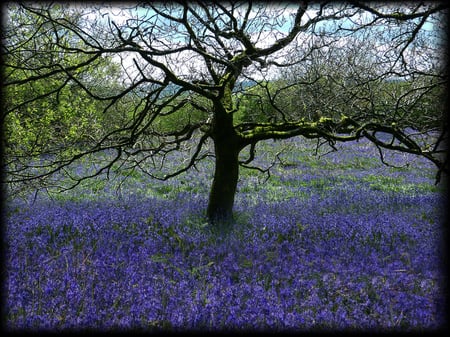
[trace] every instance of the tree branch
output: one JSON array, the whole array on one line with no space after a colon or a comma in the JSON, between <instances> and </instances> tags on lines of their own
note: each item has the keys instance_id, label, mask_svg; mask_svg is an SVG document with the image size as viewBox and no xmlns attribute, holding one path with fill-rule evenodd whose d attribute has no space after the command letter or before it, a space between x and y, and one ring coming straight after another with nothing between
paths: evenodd
<instances>
[{"instance_id":1,"label":"tree branch","mask_svg":"<svg viewBox=\"0 0 450 337\"><path fill-rule=\"evenodd\" d=\"M373 7L365 3L358 1L350 1L351 4L356 7L364 10L375 15L375 16L379 18L392 19L400 21L405 21L412 20L418 18L427 17L430 15L450 8L449 4L447 2L443 2L427 10L421 12L417 12L417 8L411 13L401 13L397 12L383 13L377 10Z\"/></svg>"}]
</instances>

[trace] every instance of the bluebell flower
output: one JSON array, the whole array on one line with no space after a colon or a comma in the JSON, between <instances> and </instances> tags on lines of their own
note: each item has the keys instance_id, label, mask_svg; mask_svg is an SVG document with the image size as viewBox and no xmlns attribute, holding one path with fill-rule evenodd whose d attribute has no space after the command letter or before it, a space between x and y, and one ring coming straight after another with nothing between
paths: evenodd
<instances>
[{"instance_id":1,"label":"bluebell flower","mask_svg":"<svg viewBox=\"0 0 450 337\"><path fill-rule=\"evenodd\" d=\"M443 311L442 255L439 196L437 192L410 189L407 193L379 189L380 185L372 184L367 177L380 175L405 181L415 186L432 179L423 173L430 169L427 163L417 163L418 168L404 173L379 168L373 164L374 149L363 142L356 148L344 144L342 153L328 155L322 170L314 169L291 154L289 159L298 166L278 167L272 172L273 184L259 185L255 176L246 183L258 192L258 198L250 193L237 193L237 223L228 235L219 236L207 227L202 226L210 176L206 170L187 176L200 185L198 192L183 192L170 198L150 197L145 188L150 182L128 181L126 187L135 192L119 198L106 189L95 201L76 196L57 202L41 197L32 206L21 200L9 201L5 235L6 247L6 301L7 327L11 329L33 328L160 329L308 330L318 328L334 329L423 329L439 327L446 321Z\"/></svg>"}]
</instances>

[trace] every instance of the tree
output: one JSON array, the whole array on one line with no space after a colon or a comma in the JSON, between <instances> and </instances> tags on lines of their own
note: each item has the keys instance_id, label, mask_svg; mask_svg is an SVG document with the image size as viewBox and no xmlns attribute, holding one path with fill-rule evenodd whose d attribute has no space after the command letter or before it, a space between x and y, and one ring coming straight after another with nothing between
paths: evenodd
<instances>
[{"instance_id":1,"label":"tree","mask_svg":"<svg viewBox=\"0 0 450 337\"><path fill-rule=\"evenodd\" d=\"M6 108L3 117L9 139L16 136L11 124L27 121L23 110L34 106L46 119L49 114L61 113L61 99L70 99L69 93L76 89L76 96L99 109L97 116L112 116L118 120L109 126L88 125L92 130L88 139L82 138L81 126L74 124L79 133L72 132L72 151L65 151L40 140L37 124L27 131L36 139L25 147L34 149L25 156L12 144L6 143L5 179L11 184L38 180L42 185L56 172L60 172L77 160L101 152L110 156L107 162L90 175L73 178L72 188L84 179L110 171L115 163L127 162L131 168L146 170L150 175L164 180L181 174L209 155L205 148L212 139L215 170L206 213L212 223L227 223L231 219L240 166L249 164L255 156L257 142L271 139L282 139L299 136L318 139L332 146L337 142L368 138L382 151L386 149L416 154L432 161L438 169L437 179L449 169L443 146L448 136L441 105L439 100L447 81L441 54L445 40L442 17L449 7L445 4L433 3L382 5L354 2L340 4L324 2L310 5L306 2L275 5L247 2L214 3L200 1L189 3L147 4L116 7L71 7L23 4L10 6L6 23L4 48ZM164 159L184 146L190 147L188 163L175 171L160 175L146 165L157 156ZM72 105L63 132L69 133L75 116L84 116L84 112ZM114 71L120 64L120 73L102 70L108 62ZM242 160L239 155L245 147L249 149L248 159ZM54 109L44 108L53 103ZM43 156L50 153L58 157Z\"/></svg>"}]
</instances>

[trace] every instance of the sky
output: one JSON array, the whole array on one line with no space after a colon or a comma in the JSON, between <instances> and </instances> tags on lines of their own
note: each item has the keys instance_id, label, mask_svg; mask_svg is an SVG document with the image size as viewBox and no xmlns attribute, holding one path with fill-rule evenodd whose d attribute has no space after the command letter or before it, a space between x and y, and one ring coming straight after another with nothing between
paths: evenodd
<instances>
[{"instance_id":1,"label":"sky","mask_svg":"<svg viewBox=\"0 0 450 337\"><path fill-rule=\"evenodd\" d=\"M292 25L296 10L295 5L288 5L284 10L284 16L279 12L277 6L264 4L265 7L260 9L262 12L257 9L249 14L249 25L250 37L256 42L256 47L263 48L273 44L277 38L286 34ZM100 7L88 15L93 18L96 15L100 14L102 20L106 23L109 18L115 22L118 26L132 24L129 20L133 18L138 20L149 19L150 22L155 22L154 11L150 9L140 8L131 11L115 5L112 7ZM181 55L173 55L169 58L161 61L173 61L173 71L183 76L188 76L199 69L201 73L206 70L201 56L197 58L191 53L186 52ZM140 56L134 55L121 54L113 56L116 61L120 61L129 72L130 78L136 76L137 69L134 66L133 58L138 61ZM184 38L180 34L168 31L166 35L162 31L158 43L162 46L164 44L171 45L175 39L180 43L184 42ZM348 19L339 20L340 27L348 28L353 25L352 20L357 20L363 22L368 22L372 19L370 13L363 13ZM328 21L316 23L314 29L317 31L329 32L334 26ZM308 8L301 22L305 23L308 19L316 17L318 8ZM262 34L260 23L258 19L262 15L267 15L266 19L272 22L276 26L262 26ZM422 26L422 31L432 32L434 28L432 21L428 21ZM296 40L297 44L305 43L308 40L307 33L301 33ZM380 32L391 34L386 27L378 27ZM159 17L159 22L168 23L166 19ZM245 7L237 11L243 15L245 12ZM283 58L282 52L278 54L279 59ZM269 76L266 74L258 74L258 76ZM220 26L220 19L215 22ZM342 37L342 44L346 38ZM391 31L395 34L395 28ZM159 70L152 70L157 73ZM175 15L173 11L170 15ZM325 10L324 15L328 14ZM157 42L153 42L156 46Z\"/></svg>"}]
</instances>

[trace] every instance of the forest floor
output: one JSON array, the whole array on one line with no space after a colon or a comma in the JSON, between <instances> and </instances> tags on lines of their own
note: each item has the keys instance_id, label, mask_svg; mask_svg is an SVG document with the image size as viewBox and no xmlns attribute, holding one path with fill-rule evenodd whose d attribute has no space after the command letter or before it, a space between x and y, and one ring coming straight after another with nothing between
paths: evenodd
<instances>
[{"instance_id":1,"label":"forest floor","mask_svg":"<svg viewBox=\"0 0 450 337\"><path fill-rule=\"evenodd\" d=\"M445 311L446 295L443 265L446 251L443 236L444 186L434 185L435 167L424 160L400 153L386 158L398 168L384 166L380 161L377 149L364 141L340 145L340 151L315 157L313 143L298 139L258 144L256 164L266 169L277 152L279 160L268 175L242 167L235 205L235 222L229 231L219 233L208 225L205 214L213 170L213 159L208 159L195 169L166 182L157 181L137 172L115 176L108 179L93 179L66 193L29 195L6 201L4 284L5 325L8 330L149 330L207 330L284 331L335 330L426 331L440 328L447 324Z\"/></svg>"}]
</instances>

